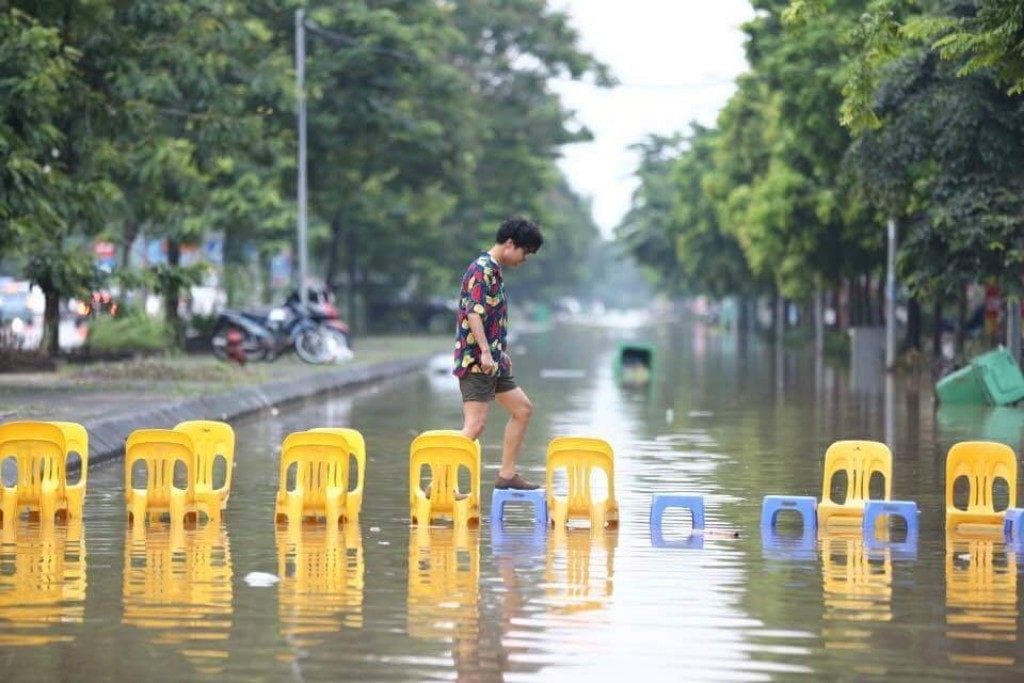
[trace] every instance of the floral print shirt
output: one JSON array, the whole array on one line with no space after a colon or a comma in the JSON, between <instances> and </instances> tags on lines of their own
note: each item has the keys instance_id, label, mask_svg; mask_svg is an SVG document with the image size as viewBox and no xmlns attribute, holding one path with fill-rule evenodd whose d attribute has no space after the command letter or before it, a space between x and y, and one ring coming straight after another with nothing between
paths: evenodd
<instances>
[{"instance_id":1,"label":"floral print shirt","mask_svg":"<svg viewBox=\"0 0 1024 683\"><path fill-rule=\"evenodd\" d=\"M470 264L463 278L459 301L453 374L462 377L479 365L480 355L478 344L469 326L468 313L480 314L491 353L498 366L498 376L507 376L511 375L511 361L507 353L507 301L500 267L487 252L483 252L477 259Z\"/></svg>"}]
</instances>

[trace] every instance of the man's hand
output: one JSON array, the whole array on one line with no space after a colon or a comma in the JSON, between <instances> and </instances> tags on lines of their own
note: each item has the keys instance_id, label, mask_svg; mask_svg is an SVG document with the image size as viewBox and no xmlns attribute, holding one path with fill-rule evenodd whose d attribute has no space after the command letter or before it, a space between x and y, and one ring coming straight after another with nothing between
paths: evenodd
<instances>
[{"instance_id":1,"label":"man's hand","mask_svg":"<svg viewBox=\"0 0 1024 683\"><path fill-rule=\"evenodd\" d=\"M480 367L483 372L488 375L494 374L497 370L497 365L488 347L481 351L480 358Z\"/></svg>"}]
</instances>

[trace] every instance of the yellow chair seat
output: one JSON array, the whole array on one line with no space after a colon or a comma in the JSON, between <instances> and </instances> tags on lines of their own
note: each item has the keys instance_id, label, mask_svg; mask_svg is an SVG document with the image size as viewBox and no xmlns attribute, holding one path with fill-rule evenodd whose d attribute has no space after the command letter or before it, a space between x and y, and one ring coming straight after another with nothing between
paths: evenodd
<instances>
[{"instance_id":1,"label":"yellow chair seat","mask_svg":"<svg viewBox=\"0 0 1024 683\"><path fill-rule=\"evenodd\" d=\"M282 444L279 488L275 508L275 515L278 520L285 520L290 524L298 524L306 517L325 518L328 524L337 524L350 513L346 499L348 492L348 462L353 449L342 429L322 429L290 434ZM295 466L294 488L288 490L288 471Z\"/></svg>"},{"instance_id":2,"label":"yellow chair seat","mask_svg":"<svg viewBox=\"0 0 1024 683\"><path fill-rule=\"evenodd\" d=\"M452 519L456 525L478 524L480 519L480 503L479 493L480 483L481 453L479 441L471 440L456 430L431 430L422 433L414 439L410 447L410 466L409 489L410 516L414 524L430 524L434 518L445 517ZM458 475L461 467L469 471L469 491L460 491ZM431 479L428 490L422 490L420 483L421 469L429 466Z\"/></svg>"},{"instance_id":3,"label":"yellow chair seat","mask_svg":"<svg viewBox=\"0 0 1024 683\"><path fill-rule=\"evenodd\" d=\"M863 518L865 502L870 499L870 485L873 474L880 474L884 482L883 500L891 500L892 468L892 455L890 449L883 443L870 441L846 440L833 443L826 452L825 459L821 502L817 506L818 528L824 530L831 524L859 527ZM846 494L843 501L834 501L831 497L833 478L840 473L846 473Z\"/></svg>"},{"instance_id":4,"label":"yellow chair seat","mask_svg":"<svg viewBox=\"0 0 1024 683\"><path fill-rule=\"evenodd\" d=\"M614 485L614 455L610 444L602 439L587 437L558 437L550 441L547 452L547 470L546 485L550 522L557 527L562 527L571 519L587 519L593 529L618 526L619 515ZM591 474L594 469L604 473L607 481L608 493L604 500L594 500L591 489ZM554 473L563 469L567 475L567 496L554 495Z\"/></svg>"},{"instance_id":5,"label":"yellow chair seat","mask_svg":"<svg viewBox=\"0 0 1024 683\"><path fill-rule=\"evenodd\" d=\"M188 435L193 444L195 460L195 477L194 500L196 506L204 511L211 520L220 520L221 511L226 508L230 493L234 460L235 437L234 432L230 425L217 421L197 420L181 422L174 427L174 431L178 431ZM216 486L214 481L215 467L219 458L224 460L225 478L222 486Z\"/></svg>"},{"instance_id":6,"label":"yellow chair seat","mask_svg":"<svg viewBox=\"0 0 1024 683\"><path fill-rule=\"evenodd\" d=\"M1017 462L1015 452L1003 443L977 441L955 443L948 452L946 460L946 531L955 531L962 527L964 531L983 531L985 527L990 527L993 533L1001 533L1006 510L996 511L994 507L994 487L996 480L1001 479L1006 482L1008 489L1008 508L1016 507L1017 475ZM958 508L954 503L954 491L956 480L965 477L970 487L966 509Z\"/></svg>"}]
</instances>

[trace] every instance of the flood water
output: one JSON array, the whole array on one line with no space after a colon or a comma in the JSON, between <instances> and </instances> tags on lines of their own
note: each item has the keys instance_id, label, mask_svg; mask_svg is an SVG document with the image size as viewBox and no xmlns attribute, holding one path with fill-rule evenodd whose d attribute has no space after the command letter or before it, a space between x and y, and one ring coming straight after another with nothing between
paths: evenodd
<instances>
[{"instance_id":1,"label":"flood water","mask_svg":"<svg viewBox=\"0 0 1024 683\"><path fill-rule=\"evenodd\" d=\"M602 436L615 448L619 530L534 533L524 511L512 510L497 539L487 517L505 419L496 405L483 440L483 524L465 532L442 526L416 530L408 525L408 456L411 439L422 430L461 427L460 398L453 378L426 372L316 400L237 424L236 470L224 522L176 533L159 525L134 538L125 521L122 462L90 470L84 525L45 533L26 520L0 547L0 670L3 680L585 680L759 680L823 679L1020 680L1024 670L1019 579L1024 559L998 539L947 539L943 527L944 454L955 441L982 438L1007 441L1020 454L1024 409L934 410L930 392L897 380L888 386L877 370L816 363L806 350L776 356L771 347L693 324L631 330L566 328L521 337L515 350L515 374L536 405L520 463L524 475L543 481L546 444L557 435ZM764 494L821 495L823 454L832 441L851 438L887 441L894 452L893 499L915 500L922 511L918 543L868 552L860 535L823 535L806 542L790 527L782 539L759 532ZM363 432L369 460L361 523L332 533L316 526L278 530L273 522L280 442L289 432L321 426L351 426ZM707 534L689 537L685 514L667 515L665 544L653 542L648 518L652 492L701 492L707 504ZM621 386L613 372L619 343L632 340L654 345L655 374L648 386ZM276 585L252 586L244 578L254 571L282 577Z\"/></svg>"}]
</instances>

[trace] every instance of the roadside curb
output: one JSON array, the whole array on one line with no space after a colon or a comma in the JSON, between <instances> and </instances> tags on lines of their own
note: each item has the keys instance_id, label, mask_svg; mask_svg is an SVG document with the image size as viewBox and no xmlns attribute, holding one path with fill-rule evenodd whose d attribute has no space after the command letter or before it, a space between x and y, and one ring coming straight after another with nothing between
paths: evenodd
<instances>
[{"instance_id":1,"label":"roadside curb","mask_svg":"<svg viewBox=\"0 0 1024 683\"><path fill-rule=\"evenodd\" d=\"M126 414L118 417L83 422L90 439L89 465L123 457L125 440L133 430L148 428L171 428L179 422L187 420L210 419L230 422L273 407L343 388L352 387L417 371L426 367L431 355L399 361L390 361L354 368L326 369L322 372L280 382L269 382L169 403L165 406Z\"/></svg>"}]
</instances>

